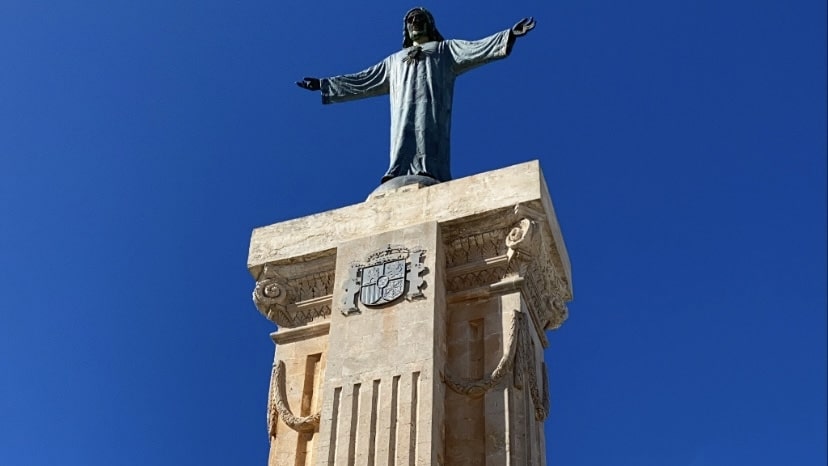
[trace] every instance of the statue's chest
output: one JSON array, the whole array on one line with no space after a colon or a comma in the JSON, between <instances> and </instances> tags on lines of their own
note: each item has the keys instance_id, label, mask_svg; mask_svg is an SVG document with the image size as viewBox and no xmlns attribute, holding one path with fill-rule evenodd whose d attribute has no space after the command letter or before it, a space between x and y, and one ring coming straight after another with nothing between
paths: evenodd
<instances>
[{"instance_id":1,"label":"statue's chest","mask_svg":"<svg viewBox=\"0 0 828 466\"><path fill-rule=\"evenodd\" d=\"M421 99L423 95L432 96L438 89L449 89L453 86L454 77L451 71L450 57L445 57L442 48L427 44L423 47L413 46L398 52L392 59L393 63L391 69L391 94L397 94L406 95L415 100Z\"/></svg>"},{"instance_id":2,"label":"statue's chest","mask_svg":"<svg viewBox=\"0 0 828 466\"><path fill-rule=\"evenodd\" d=\"M433 46L425 45L427 46L412 46L402 51L397 55L398 65L407 72L415 71L420 72L425 72L430 71L441 66L442 60L440 49Z\"/></svg>"}]
</instances>

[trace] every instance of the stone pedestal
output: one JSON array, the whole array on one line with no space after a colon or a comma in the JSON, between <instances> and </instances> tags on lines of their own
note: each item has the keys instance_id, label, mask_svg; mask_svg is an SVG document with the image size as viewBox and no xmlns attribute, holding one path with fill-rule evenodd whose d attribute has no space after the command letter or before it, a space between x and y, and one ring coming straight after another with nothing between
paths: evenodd
<instances>
[{"instance_id":1,"label":"stone pedestal","mask_svg":"<svg viewBox=\"0 0 828 466\"><path fill-rule=\"evenodd\" d=\"M364 203L259 228L253 231L247 267L257 281L253 298L259 310L279 327L272 335L276 346L267 417L271 443L269 465L545 465L543 422L549 412L548 376L542 350L548 345L546 331L558 328L567 317L566 304L572 298L569 260L544 180L537 161L431 186L412 185L376 194Z\"/></svg>"}]
</instances>

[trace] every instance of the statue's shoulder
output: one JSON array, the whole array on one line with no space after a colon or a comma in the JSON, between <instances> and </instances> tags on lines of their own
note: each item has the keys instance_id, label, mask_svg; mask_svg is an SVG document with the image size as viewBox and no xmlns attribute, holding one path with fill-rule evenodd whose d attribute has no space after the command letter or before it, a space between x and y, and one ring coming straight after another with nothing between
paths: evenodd
<instances>
[{"instance_id":1,"label":"statue's shoulder","mask_svg":"<svg viewBox=\"0 0 828 466\"><path fill-rule=\"evenodd\" d=\"M440 41L434 41L428 42L423 45L423 49L427 52L432 53L438 53L443 51L447 46L449 41L445 40Z\"/></svg>"},{"instance_id":2,"label":"statue's shoulder","mask_svg":"<svg viewBox=\"0 0 828 466\"><path fill-rule=\"evenodd\" d=\"M411 47L404 48L396 52L395 52L388 57L389 60L398 60L407 56L409 51L416 46L413 46Z\"/></svg>"}]
</instances>

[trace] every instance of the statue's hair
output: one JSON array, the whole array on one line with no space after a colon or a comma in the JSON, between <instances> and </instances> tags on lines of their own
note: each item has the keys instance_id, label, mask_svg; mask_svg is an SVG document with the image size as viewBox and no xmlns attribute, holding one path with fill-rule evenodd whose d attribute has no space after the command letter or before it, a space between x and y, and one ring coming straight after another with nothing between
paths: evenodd
<instances>
[{"instance_id":1,"label":"statue's hair","mask_svg":"<svg viewBox=\"0 0 828 466\"><path fill-rule=\"evenodd\" d=\"M422 7L414 7L405 14L403 24L403 48L407 48L413 46L413 41L409 35L406 23L407 18L412 14L416 12L421 12L425 14L430 32L430 37L432 40L441 41L445 40L437 29L433 16L429 11Z\"/></svg>"}]
</instances>

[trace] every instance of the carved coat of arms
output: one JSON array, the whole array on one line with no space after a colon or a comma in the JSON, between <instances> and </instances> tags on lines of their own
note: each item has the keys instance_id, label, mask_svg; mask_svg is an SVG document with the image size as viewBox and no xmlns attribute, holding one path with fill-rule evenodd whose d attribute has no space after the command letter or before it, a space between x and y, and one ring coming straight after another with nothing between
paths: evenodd
<instances>
[{"instance_id":1,"label":"carved coat of arms","mask_svg":"<svg viewBox=\"0 0 828 466\"><path fill-rule=\"evenodd\" d=\"M345 284L345 295L342 302L342 313L346 315L359 311L356 300L358 294L360 303L366 306L379 306L390 303L404 296L409 300L423 297L421 290L425 281L419 276L426 270L422 260L424 251L389 245L388 247L369 255L365 263L356 263L351 265L349 277Z\"/></svg>"}]
</instances>

